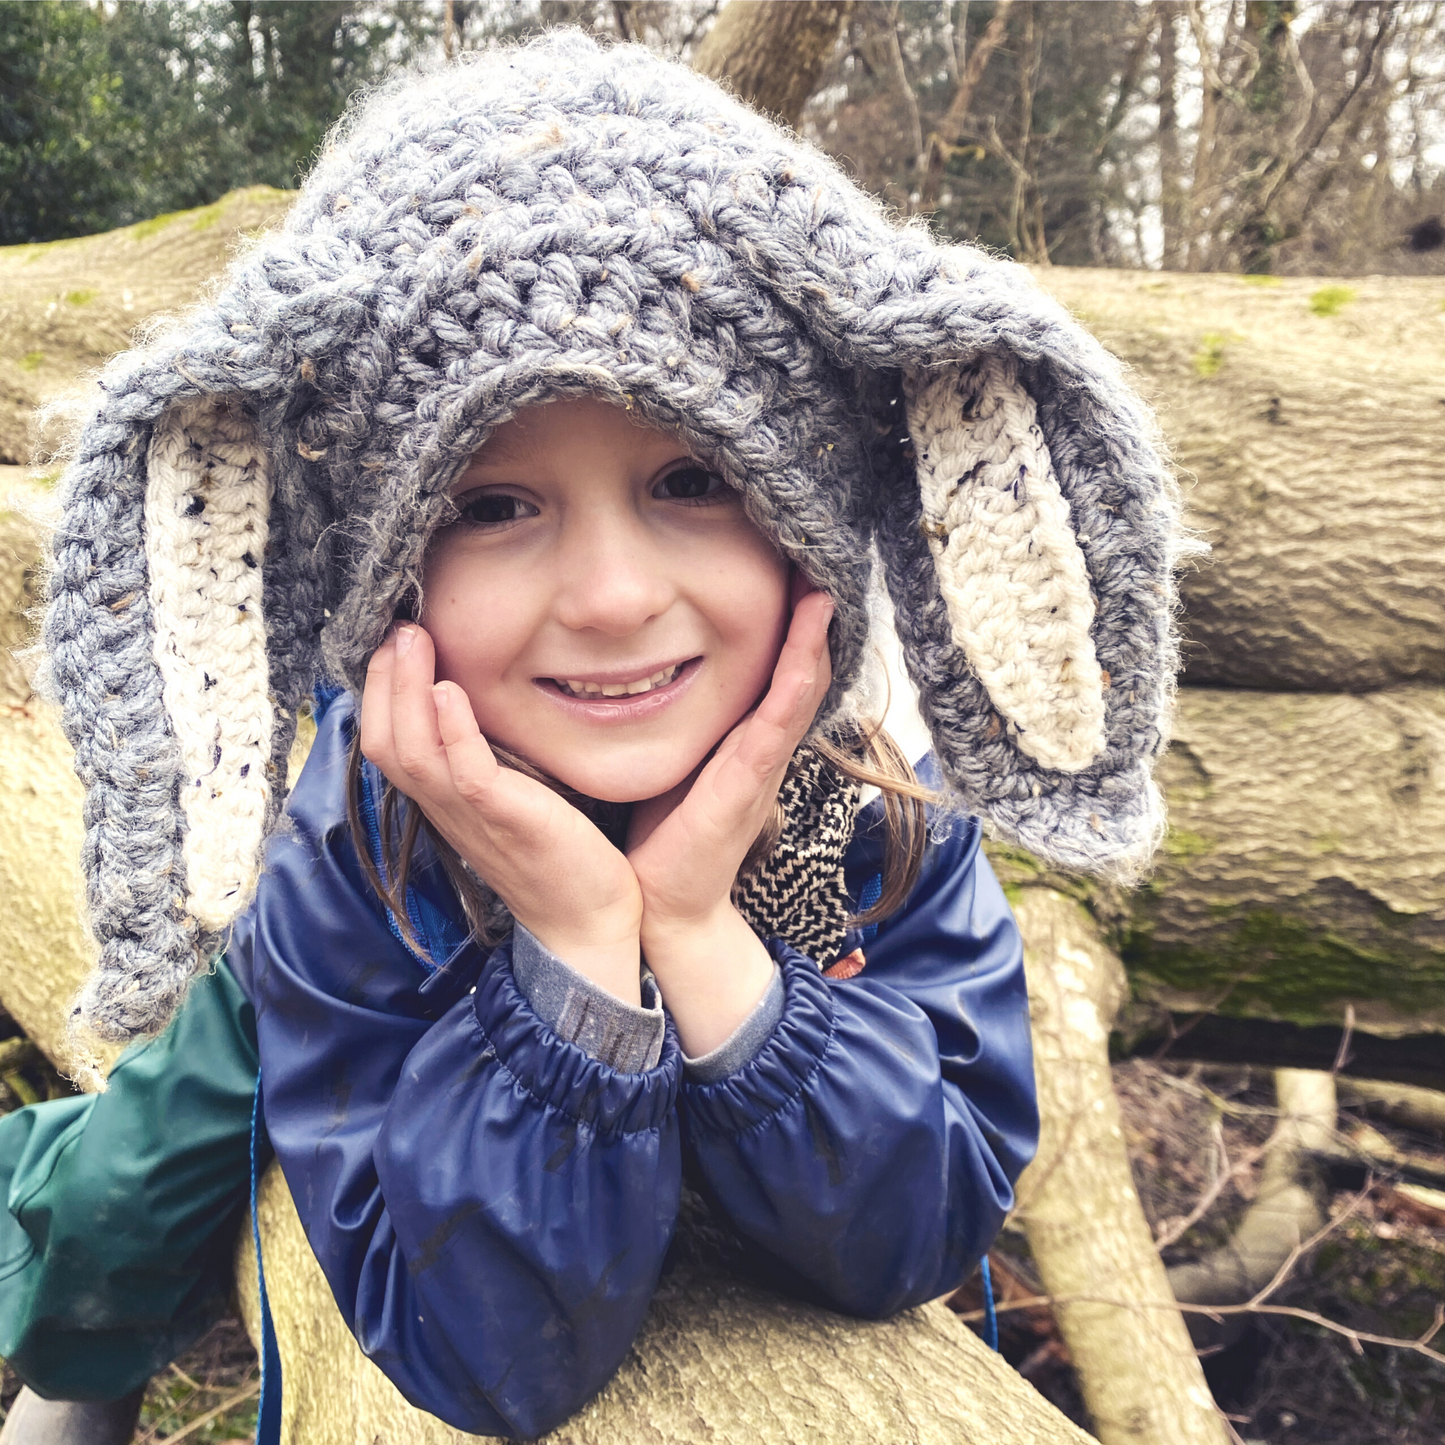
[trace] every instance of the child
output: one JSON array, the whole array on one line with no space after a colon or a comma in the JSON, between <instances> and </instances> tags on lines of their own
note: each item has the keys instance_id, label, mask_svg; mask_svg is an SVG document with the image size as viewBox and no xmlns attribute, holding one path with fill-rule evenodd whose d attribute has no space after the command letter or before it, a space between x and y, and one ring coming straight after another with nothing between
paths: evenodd
<instances>
[{"instance_id":1,"label":"child","mask_svg":"<svg viewBox=\"0 0 1445 1445\"><path fill-rule=\"evenodd\" d=\"M789 1288L850 1313L879 1317L949 1291L971 1271L1001 1223L1036 1131L1019 945L972 820L918 809L932 788L1059 865L1129 872L1149 857L1162 824L1151 769L1162 744L1175 660L1170 624L1178 504L1147 418L1109 358L1017 269L894 227L826 161L680 66L557 33L381 92L334 137L283 230L238 265L220 296L149 350L115 363L67 478L45 637L87 801L86 876L102 957L72 1022L109 1040L157 1032L217 949L254 1009L266 1125L317 1257L362 1348L418 1406L476 1434L540 1435L579 1408L616 1370L645 1313L676 1223L684 1166L749 1258ZM867 710L868 578L876 546L935 751L917 780ZM297 708L326 675L352 689L328 707L282 826L276 824Z\"/></svg>"}]
</instances>

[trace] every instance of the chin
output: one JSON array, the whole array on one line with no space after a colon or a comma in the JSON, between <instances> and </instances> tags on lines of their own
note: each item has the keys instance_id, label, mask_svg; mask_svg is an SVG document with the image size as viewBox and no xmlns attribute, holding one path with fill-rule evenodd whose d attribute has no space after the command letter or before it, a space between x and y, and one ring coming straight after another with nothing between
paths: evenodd
<instances>
[{"instance_id":1,"label":"chin","mask_svg":"<svg viewBox=\"0 0 1445 1445\"><path fill-rule=\"evenodd\" d=\"M650 760L643 766L634 767L597 765L580 768L565 767L547 770L560 782L579 793L602 802L622 804L634 803L660 796L687 779L702 759L686 763L682 759L673 767L660 767L656 760Z\"/></svg>"}]
</instances>

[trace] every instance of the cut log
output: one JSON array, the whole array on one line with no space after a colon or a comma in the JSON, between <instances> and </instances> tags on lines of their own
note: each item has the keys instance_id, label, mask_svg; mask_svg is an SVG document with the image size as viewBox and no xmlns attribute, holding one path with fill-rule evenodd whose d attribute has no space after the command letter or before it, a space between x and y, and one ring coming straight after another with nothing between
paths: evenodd
<instances>
[{"instance_id":1,"label":"cut log","mask_svg":"<svg viewBox=\"0 0 1445 1445\"><path fill-rule=\"evenodd\" d=\"M1024 942L1041 1125L1039 1154L1019 1183L1017 1212L1076 1370L1095 1432L1104 1445L1224 1445L1229 1434L1214 1403L1135 1190L1108 1055L1108 1033L1127 989L1122 964L1101 941L1094 921L1079 904L1048 888L1024 888L1014 905Z\"/></svg>"},{"instance_id":2,"label":"cut log","mask_svg":"<svg viewBox=\"0 0 1445 1445\"><path fill-rule=\"evenodd\" d=\"M0 463L24 464L59 443L59 432L42 436L34 408L69 391L81 376L131 344L137 328L160 313L178 311L196 302L206 283L221 271L241 240L280 221L295 199L294 193L256 186L230 193L211 205L155 218L96 236L0 248Z\"/></svg>"},{"instance_id":3,"label":"cut log","mask_svg":"<svg viewBox=\"0 0 1445 1445\"><path fill-rule=\"evenodd\" d=\"M1356 1033L1342 1072L1445 1088L1445 771L1441 729L1445 690L1407 689L1363 698L1188 690L1181 693L1176 747L1163 766L1174 827L1152 881L1128 894L1046 872L1029 856L991 843L990 854L1007 888L1043 880L1087 901L1126 962L1137 999L1120 1023L1125 1051L1154 1052L1169 1040L1171 1020L1183 1036L1169 1048L1174 1056L1329 1069L1339 1051L1345 1007L1353 1005ZM80 791L55 719L43 703L21 700L0 714L0 902L0 999L53 1058L64 1006L88 969L92 946L77 919ZM1337 759L1350 759L1349 775L1337 771Z\"/></svg>"},{"instance_id":4,"label":"cut log","mask_svg":"<svg viewBox=\"0 0 1445 1445\"><path fill-rule=\"evenodd\" d=\"M1410 687L1361 697L1188 688L1180 691L1173 743L1160 768L1173 824L1151 881L1127 896L1059 877L1057 885L1089 900L1116 944L1145 1003L1188 1014L1208 1013L1338 1027L1352 1004L1356 1029L1384 1036L1445 1032L1445 688ZM990 848L1006 886L1044 877L1036 862L1006 848ZM1136 1013L1125 1030L1146 1031L1150 1019ZM1329 1068L1329 1059L1269 1060Z\"/></svg>"},{"instance_id":5,"label":"cut log","mask_svg":"<svg viewBox=\"0 0 1445 1445\"><path fill-rule=\"evenodd\" d=\"M706 1441L748 1442L752 1445L867 1445L907 1441L914 1445L1088 1445L1090 1440L938 1302L884 1322L860 1322L775 1296L690 1259L665 1275L642 1331L617 1375L596 1399L546 1439L547 1445L691 1445ZM408 1405L379 1369L363 1356L338 1312L306 1239L282 1174L274 1165L264 1177L257 1201L268 1293L282 1365L282 1441L287 1445L462 1445L477 1440ZM247 1236L237 1247L237 1275L242 1311L253 1340L260 1340L256 1260Z\"/></svg>"},{"instance_id":6,"label":"cut log","mask_svg":"<svg viewBox=\"0 0 1445 1445\"><path fill-rule=\"evenodd\" d=\"M1242 1305L1267 1286L1295 1250L1325 1222L1322 1179L1317 1156L1334 1148L1337 1099L1335 1079L1330 1073L1281 1069L1275 1072L1276 1098L1281 1117L1272 1134L1253 1199L1227 1242L1199 1259L1171 1267L1167 1277L1175 1298L1184 1303L1207 1305ZM1222 1344L1235 1337L1240 1327L1238 1316L1221 1324L1196 1314L1189 1321L1192 1336L1201 1344Z\"/></svg>"},{"instance_id":7,"label":"cut log","mask_svg":"<svg viewBox=\"0 0 1445 1445\"><path fill-rule=\"evenodd\" d=\"M1363 1107L1370 1115L1407 1128L1445 1135L1445 1091L1371 1079L1341 1080L1339 1092L1342 1102ZM1442 1070L1442 1088L1445 1088L1445 1070Z\"/></svg>"},{"instance_id":8,"label":"cut log","mask_svg":"<svg viewBox=\"0 0 1445 1445\"><path fill-rule=\"evenodd\" d=\"M1445 328L1439 278L1369 277L1338 284L1317 278L1270 278L1049 267L1037 270L1037 279L1136 371L1136 381L1155 404L1186 486L1188 519L1213 547L1213 555L1182 581L1188 642L1186 679L1189 683L1318 691L1379 689L1410 680L1445 683L1445 502L1439 458L1445 453Z\"/></svg>"},{"instance_id":9,"label":"cut log","mask_svg":"<svg viewBox=\"0 0 1445 1445\"><path fill-rule=\"evenodd\" d=\"M1345 284L1290 277L1262 287L1259 278L1048 267L1037 279L1135 369L1135 381L1160 409L1164 432L1185 479L1188 520L1213 547L1213 556L1183 578L1189 683L1272 689L1366 691L1413 681L1445 683L1445 490L1439 486L1439 459L1445 447L1439 284L1432 278L1363 278ZM206 207L94 237L0 250L0 462L25 462L40 444L33 411L126 344L141 321L192 302L244 235L280 221L292 194L252 187ZM699 50L698 66L791 121L806 97L799 57L826 54L847 6L831 0L785 5L732 0ZM724 45L733 24L748 33Z\"/></svg>"}]
</instances>

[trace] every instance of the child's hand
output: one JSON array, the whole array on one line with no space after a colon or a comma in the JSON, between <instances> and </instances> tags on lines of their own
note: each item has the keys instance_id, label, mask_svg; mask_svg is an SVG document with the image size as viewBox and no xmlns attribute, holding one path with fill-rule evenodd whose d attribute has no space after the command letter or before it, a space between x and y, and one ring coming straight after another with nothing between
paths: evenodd
<instances>
[{"instance_id":1,"label":"child's hand","mask_svg":"<svg viewBox=\"0 0 1445 1445\"><path fill-rule=\"evenodd\" d=\"M421 807L429 821L541 943L624 1002L639 1003L639 924L642 902L637 880L628 861L591 822L550 788L498 763L481 734L465 692L453 682L434 684L435 656L430 636L419 626L404 623L373 656L361 702L361 751L394 785Z\"/></svg>"},{"instance_id":2,"label":"child's hand","mask_svg":"<svg viewBox=\"0 0 1445 1445\"><path fill-rule=\"evenodd\" d=\"M773 967L765 949L731 903L731 891L740 865L769 815L793 752L805 735L832 680L826 633L834 609L827 595L814 590L798 600L770 688L761 703L730 732L699 772L668 795L634 806L627 851L643 895L642 946L689 1054L697 1056L725 1040L765 991Z\"/></svg>"}]
</instances>

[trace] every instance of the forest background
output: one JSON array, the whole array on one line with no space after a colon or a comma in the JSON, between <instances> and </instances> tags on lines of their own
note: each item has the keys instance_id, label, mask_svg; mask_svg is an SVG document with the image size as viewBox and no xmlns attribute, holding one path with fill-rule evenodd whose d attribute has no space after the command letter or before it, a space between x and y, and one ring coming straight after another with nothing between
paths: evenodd
<instances>
[{"instance_id":1,"label":"forest background","mask_svg":"<svg viewBox=\"0 0 1445 1445\"><path fill-rule=\"evenodd\" d=\"M1091 3L899 0L855 5L802 114L802 129L902 214L927 214L940 231L1035 263L1292 274L1433 274L1445 269L1445 7L1423 0L1298 5L1289 0L1095 0ZM401 63L439 61L447 54L570 21L689 59L717 16L715 0L312 0L85 0L24 3L0 2L0 245L85 235L210 202L243 185L295 186L351 95Z\"/></svg>"}]
</instances>

